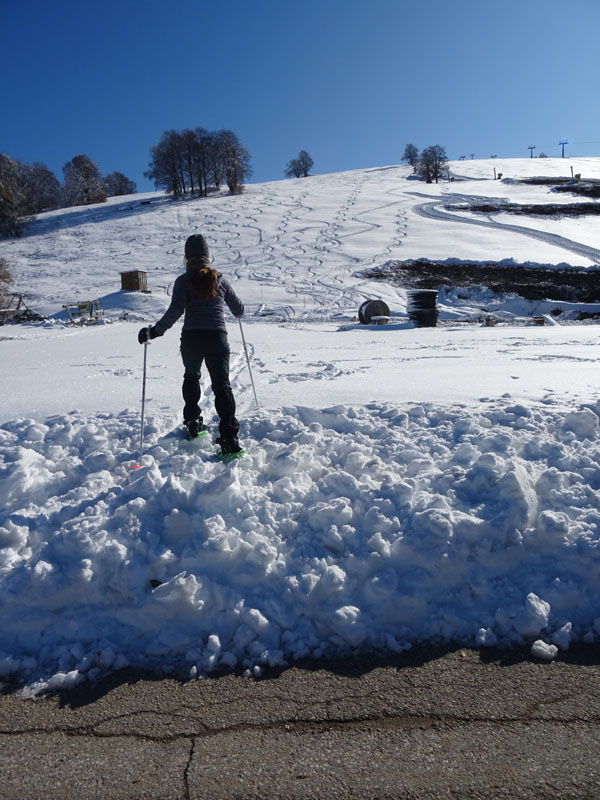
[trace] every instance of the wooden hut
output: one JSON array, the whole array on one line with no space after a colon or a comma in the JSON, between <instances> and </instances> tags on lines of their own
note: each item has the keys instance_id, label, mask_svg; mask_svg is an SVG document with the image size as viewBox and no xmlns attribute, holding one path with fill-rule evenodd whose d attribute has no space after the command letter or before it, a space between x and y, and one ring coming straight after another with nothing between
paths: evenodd
<instances>
[{"instance_id":1,"label":"wooden hut","mask_svg":"<svg viewBox=\"0 0 600 800\"><path fill-rule=\"evenodd\" d=\"M121 286L122 290L148 292L147 283L147 271L135 270L120 272L121 278Z\"/></svg>"}]
</instances>

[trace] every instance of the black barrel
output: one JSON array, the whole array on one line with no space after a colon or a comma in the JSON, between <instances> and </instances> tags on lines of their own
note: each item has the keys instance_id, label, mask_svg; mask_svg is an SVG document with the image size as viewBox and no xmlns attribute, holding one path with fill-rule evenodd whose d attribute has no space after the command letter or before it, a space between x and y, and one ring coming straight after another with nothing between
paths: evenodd
<instances>
[{"instance_id":1,"label":"black barrel","mask_svg":"<svg viewBox=\"0 0 600 800\"><path fill-rule=\"evenodd\" d=\"M370 324L372 318L379 316L390 316L390 312L389 308L385 302L381 300L366 300L360 307L358 313L359 321L363 324Z\"/></svg>"},{"instance_id":2,"label":"black barrel","mask_svg":"<svg viewBox=\"0 0 600 800\"><path fill-rule=\"evenodd\" d=\"M421 290L407 290L407 311L409 319L414 323L415 327L436 327L438 319L437 298L438 294L438 290Z\"/></svg>"}]
</instances>

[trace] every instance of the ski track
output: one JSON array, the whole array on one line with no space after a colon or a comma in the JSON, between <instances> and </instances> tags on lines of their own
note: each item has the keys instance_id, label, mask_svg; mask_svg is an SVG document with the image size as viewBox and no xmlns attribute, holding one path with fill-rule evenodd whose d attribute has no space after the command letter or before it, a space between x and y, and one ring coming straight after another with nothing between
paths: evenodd
<instances>
[{"instance_id":1,"label":"ski track","mask_svg":"<svg viewBox=\"0 0 600 800\"><path fill-rule=\"evenodd\" d=\"M456 194L447 194L443 198L430 202L415 205L412 210L417 214L428 219L457 222L521 234L574 253L595 262L600 264L600 250L574 241L565 237L514 224L504 223L489 219L486 221L462 217L458 214L453 214L446 210L440 210L438 206L446 204L450 200L454 202L482 202L483 198L479 196ZM488 199L497 201L497 197Z\"/></svg>"},{"instance_id":2,"label":"ski track","mask_svg":"<svg viewBox=\"0 0 600 800\"><path fill-rule=\"evenodd\" d=\"M263 190L260 202L260 221L255 217L248 217L256 224L237 229L237 219L233 221L234 235L226 238L223 246L215 255L215 263L233 265L236 277L244 277L244 271L255 279L272 286L286 281L284 276L294 278L294 288L286 290L310 298L312 304L324 315L332 304L342 307L351 306L364 299L364 293L348 287L348 279L357 266L367 266L389 256L394 246L405 234L405 214L401 214L401 222L396 223L397 232L381 252L373 255L368 262L342 249L343 241L383 228L382 224L363 219L399 203L379 204L355 211L364 179L360 177L345 187L345 196L335 193L337 209L330 220L320 219L305 202L308 192L302 191L293 198L279 198L273 190ZM279 220L273 227L275 232L269 239L261 224L263 218L272 218L277 215ZM250 229L256 232L256 239L251 242L246 234ZM291 307L284 315L288 319L295 315ZM309 317L311 312L304 312L303 318Z\"/></svg>"},{"instance_id":3,"label":"ski track","mask_svg":"<svg viewBox=\"0 0 600 800\"><path fill-rule=\"evenodd\" d=\"M92 269L82 271L86 251L94 242L99 220L107 224L111 235L101 243L106 259L115 264L115 272L131 268L147 268L152 285L169 293L175 275L181 271L183 242L189 233L202 230L207 237L215 266L235 280L252 280L266 291L283 291L291 295L290 303L277 303L279 310L272 309L272 320L329 319L333 310L356 309L374 290L360 275L364 270L400 256L400 251L411 236L410 212L430 221L458 222L513 234L520 234L598 262L600 250L562 236L490 220L469 219L439 209L442 203L479 200L484 196L456 193L423 201L423 194L408 191L403 178L407 171L401 167L377 171L343 174L326 180L317 175L309 179L250 187L248 193L234 198L223 196L161 203L155 214L139 213L135 235L123 214L132 213L125 203L103 209L75 212L72 220L66 213L33 224L24 241L26 256L22 274L25 284L36 285L28 276L48 281L58 268L58 260L47 255L49 247L60 255L61 289L50 293L59 303L102 295ZM44 235L44 250L36 247L36 231Z\"/></svg>"}]
</instances>

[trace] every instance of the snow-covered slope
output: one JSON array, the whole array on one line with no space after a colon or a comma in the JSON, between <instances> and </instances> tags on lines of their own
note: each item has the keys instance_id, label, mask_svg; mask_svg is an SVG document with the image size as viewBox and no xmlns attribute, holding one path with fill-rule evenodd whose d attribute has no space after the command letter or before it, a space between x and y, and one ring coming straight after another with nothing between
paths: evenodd
<instances>
[{"instance_id":1,"label":"snow-covered slope","mask_svg":"<svg viewBox=\"0 0 600 800\"><path fill-rule=\"evenodd\" d=\"M214 265L236 280L252 312L262 305L280 308L296 317L331 318L333 311L355 313L362 300L381 293L381 287L368 285L357 273L392 259L424 258L486 260L512 258L520 261L587 266L600 263L600 227L594 220L577 218L510 220L525 232L503 230L501 223L468 224L424 218L418 210L430 201L470 197L499 197L522 203L578 202L573 196L552 193L548 186L529 186L493 180L494 168L513 180L541 173L569 177L569 165L587 177L600 178L600 159L524 159L452 162L451 169L457 180L428 185L413 179L411 168L402 166L348 172L248 186L242 197L214 196L206 199L171 202L158 193L113 199L107 204L41 214L20 240L0 241L0 256L6 257L16 274L17 286L44 312L59 312L63 303L100 297L120 289L120 271L140 269L148 271L148 284L153 294L166 293L181 268L183 242L193 231L202 231L210 243ZM555 232L558 226L563 237L598 250L598 258L581 256L565 246L527 236L526 230ZM404 294L385 289L385 296L398 311L404 309ZM150 309L154 298L145 298Z\"/></svg>"},{"instance_id":2,"label":"snow-covered slope","mask_svg":"<svg viewBox=\"0 0 600 800\"><path fill-rule=\"evenodd\" d=\"M520 203L567 202L546 187L493 180L493 168L512 179L542 174L600 178L600 158L454 162L455 181L425 186L405 167L365 170L250 186L242 196L173 202L158 193L115 199L106 205L42 214L20 240L0 241L0 246L32 308L57 316L44 324L0 328L0 354L5 381L0 426L0 672L38 688L67 686L127 664L182 670L192 677L220 667L254 671L299 657L342 654L350 649L401 650L416 642L453 640L475 645L531 643L535 655L551 657L574 641L595 641L600 633L599 556L600 527L599 340L597 324L532 327L525 316L549 312L557 303L530 303L473 289L442 297L442 328L416 329L407 321L405 290L361 277L366 268L409 258L494 260L593 267L600 237L595 217L485 219L463 210L441 220L441 204L463 197L498 198ZM181 370L176 329L149 346L147 421L141 470L139 448L142 351L135 337L140 324L157 319L169 302L170 285L180 271L184 240L196 230L207 236L215 265L231 279L248 308L244 326L260 407L256 410L238 325L231 323L232 377L248 456L228 466L216 461L211 437L190 444L179 437ZM74 329L60 322L63 303L100 298L108 324ZM388 326L357 326L358 306L371 297L385 299L393 316ZM146 269L151 294L120 292L119 271ZM460 322L483 309L501 311L508 323L491 328ZM205 417L214 425L210 388L205 386Z\"/></svg>"}]
</instances>

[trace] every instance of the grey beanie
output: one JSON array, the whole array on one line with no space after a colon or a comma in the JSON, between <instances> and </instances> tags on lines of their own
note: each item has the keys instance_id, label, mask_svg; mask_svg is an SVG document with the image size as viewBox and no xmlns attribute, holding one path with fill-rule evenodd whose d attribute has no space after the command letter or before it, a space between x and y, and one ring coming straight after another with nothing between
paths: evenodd
<instances>
[{"instance_id":1,"label":"grey beanie","mask_svg":"<svg viewBox=\"0 0 600 800\"><path fill-rule=\"evenodd\" d=\"M191 235L187 240L186 239L184 253L186 258L200 257L209 260L209 251L205 238L200 234Z\"/></svg>"}]
</instances>

